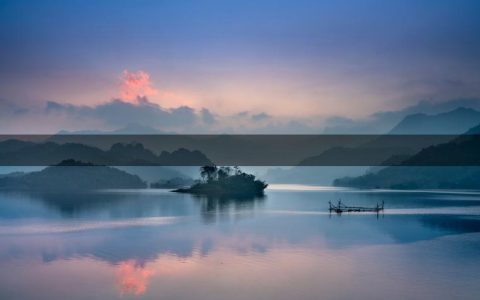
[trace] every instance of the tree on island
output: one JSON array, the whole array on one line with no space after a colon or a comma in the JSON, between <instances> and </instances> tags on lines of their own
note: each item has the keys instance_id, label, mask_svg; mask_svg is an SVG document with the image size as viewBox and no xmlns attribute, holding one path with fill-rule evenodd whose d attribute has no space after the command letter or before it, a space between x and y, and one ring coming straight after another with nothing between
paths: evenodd
<instances>
[{"instance_id":1,"label":"tree on island","mask_svg":"<svg viewBox=\"0 0 480 300\"><path fill-rule=\"evenodd\" d=\"M209 182L216 178L217 173L218 169L217 166L213 165L207 165L200 168L200 173L202 178L204 182Z\"/></svg>"},{"instance_id":2,"label":"tree on island","mask_svg":"<svg viewBox=\"0 0 480 300\"><path fill-rule=\"evenodd\" d=\"M242 174L242 173L238 167L234 167L234 168L228 166L218 167L214 165L208 165L200 168L200 172L202 180L206 183L211 182L216 180L221 181L226 179L234 174L234 175L238 175Z\"/></svg>"}]
</instances>

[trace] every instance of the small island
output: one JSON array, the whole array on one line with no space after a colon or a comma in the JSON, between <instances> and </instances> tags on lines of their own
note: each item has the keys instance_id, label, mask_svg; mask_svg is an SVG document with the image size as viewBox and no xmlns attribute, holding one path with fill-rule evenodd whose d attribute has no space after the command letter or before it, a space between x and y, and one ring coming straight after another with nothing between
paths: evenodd
<instances>
[{"instance_id":1,"label":"small island","mask_svg":"<svg viewBox=\"0 0 480 300\"><path fill-rule=\"evenodd\" d=\"M257 179L254 175L245 173L237 167L218 167L213 165L200 167L200 172L202 179L201 181L194 184L188 188L182 188L174 190L173 192L195 194L199 195L223 197L227 196L244 197L249 197L262 196L266 187L269 186L265 182Z\"/></svg>"}]
</instances>

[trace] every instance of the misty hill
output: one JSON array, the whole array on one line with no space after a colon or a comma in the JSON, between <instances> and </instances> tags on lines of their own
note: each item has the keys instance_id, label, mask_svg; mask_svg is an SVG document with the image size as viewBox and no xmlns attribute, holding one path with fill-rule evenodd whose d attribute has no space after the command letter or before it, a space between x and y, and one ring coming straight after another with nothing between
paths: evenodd
<instances>
[{"instance_id":1,"label":"misty hill","mask_svg":"<svg viewBox=\"0 0 480 300\"><path fill-rule=\"evenodd\" d=\"M307 158L300 162L299 165L309 166L314 165L335 165L335 162L341 162L341 165L362 165L362 162L368 162L368 165L381 165L390 158L394 156L405 156L414 154L423 148L446 142L452 139L452 137L444 136L415 137L414 135L450 135L463 133L470 128L480 123L480 112L473 109L460 107L451 111L434 115L428 115L420 113L407 116L388 133L384 135L373 136L371 141L356 147L336 147L325 151L319 155ZM398 137L399 134L406 136Z\"/></svg>"},{"instance_id":2,"label":"misty hill","mask_svg":"<svg viewBox=\"0 0 480 300\"><path fill-rule=\"evenodd\" d=\"M422 114L433 115L449 112L459 107L474 108L472 109L480 110L480 99L476 98L466 98L462 99L452 99L447 101L441 102L421 101L411 106L399 110L391 111L380 111L373 114L364 119L357 120L341 117L333 117L327 120L324 133L329 134L384 134L388 132L407 116L422 113ZM459 134L465 131L468 127L463 130L455 132Z\"/></svg>"},{"instance_id":3,"label":"misty hill","mask_svg":"<svg viewBox=\"0 0 480 300\"><path fill-rule=\"evenodd\" d=\"M305 184L322 185L331 185L334 179L348 175L358 176L364 174L368 167L358 166L295 166L287 169L275 167L276 168L269 168L261 177L271 183Z\"/></svg>"},{"instance_id":4,"label":"misty hill","mask_svg":"<svg viewBox=\"0 0 480 300\"><path fill-rule=\"evenodd\" d=\"M150 188L164 189L168 189L181 188L190 186L194 184L194 180L190 178L178 177L174 177L176 178L172 178L163 180L159 180L150 184Z\"/></svg>"},{"instance_id":5,"label":"misty hill","mask_svg":"<svg viewBox=\"0 0 480 300\"><path fill-rule=\"evenodd\" d=\"M433 115L429 115L422 113L413 114L407 116L390 131L389 134L459 134L463 133L472 127L480 123L480 112L471 108L460 107L456 109L448 112Z\"/></svg>"},{"instance_id":6,"label":"misty hill","mask_svg":"<svg viewBox=\"0 0 480 300\"><path fill-rule=\"evenodd\" d=\"M466 135L480 135L480 124L474 127L469 129L465 134Z\"/></svg>"},{"instance_id":7,"label":"misty hill","mask_svg":"<svg viewBox=\"0 0 480 300\"><path fill-rule=\"evenodd\" d=\"M461 134L470 128L480 123L480 112L473 109L460 107L451 111L434 115L428 115L421 113L410 115L406 117L400 122L387 134L376 136L372 136L371 140L361 145L354 147L334 147L327 150L318 155L306 158L299 163L300 166L331 165L355 166L360 165L368 165L372 166L385 164L385 161L393 157L413 155L423 148L450 141L452 137L447 135ZM423 137L414 135L423 135L429 134L433 136ZM399 137L398 134L405 135Z\"/></svg>"},{"instance_id":8,"label":"misty hill","mask_svg":"<svg viewBox=\"0 0 480 300\"><path fill-rule=\"evenodd\" d=\"M428 167L412 167L392 166L381 170L376 173L370 173L357 177L345 177L334 180L333 185L341 187L370 188L401 189L480 189L480 167L436 167L432 166Z\"/></svg>"},{"instance_id":9,"label":"misty hill","mask_svg":"<svg viewBox=\"0 0 480 300\"><path fill-rule=\"evenodd\" d=\"M357 177L347 177L338 179L334 181L334 185L364 188L392 188L396 189L405 188L430 188L434 189L443 188L453 188L476 189L480 188L480 135L473 135L480 127L480 125L468 130L466 134L460 136L449 142L431 146L421 150L416 154L406 158L396 166L387 167L377 172L374 172Z\"/></svg>"},{"instance_id":10,"label":"misty hill","mask_svg":"<svg viewBox=\"0 0 480 300\"><path fill-rule=\"evenodd\" d=\"M120 166L115 167L126 172L134 175L138 175L141 179L150 183L160 181L164 181L169 180L173 178L188 178L190 179L198 173L198 167L183 166L177 167L171 166L167 167L163 166Z\"/></svg>"},{"instance_id":11,"label":"misty hill","mask_svg":"<svg viewBox=\"0 0 480 300\"><path fill-rule=\"evenodd\" d=\"M463 135L447 143L431 146L421 150L420 152L403 161L402 165L461 165L465 166L472 165L480 165L480 135L470 135Z\"/></svg>"},{"instance_id":12,"label":"misty hill","mask_svg":"<svg viewBox=\"0 0 480 300\"><path fill-rule=\"evenodd\" d=\"M62 130L58 132L58 135L114 135L137 134L163 134L167 133L167 132L148 126L138 123L129 123L124 127L117 129L108 131L98 130L88 130L72 131Z\"/></svg>"},{"instance_id":13,"label":"misty hill","mask_svg":"<svg viewBox=\"0 0 480 300\"><path fill-rule=\"evenodd\" d=\"M425 114L420 114L408 116L396 126L393 132L382 135L373 135L369 141L354 147L333 147L317 155L306 158L299 162L299 166L288 169L278 169L267 172L266 177L272 182L289 182L302 183L331 184L334 179L344 176L359 176L367 170L378 170L379 168L370 169L365 166L383 166L398 165L424 148L448 142L455 136L439 135L422 136L418 134L434 133L430 128L436 128L438 122L447 124L448 130L443 130L446 126L440 126L444 134L459 130L467 124L458 125L457 118L462 118L466 116L469 125L477 116L479 120L473 124L480 124L480 112L470 109L459 108L447 113L429 116ZM400 133L408 134L412 133L419 135L403 136L394 135ZM418 130L413 130L414 126L419 126ZM419 119L423 120L420 122L412 122Z\"/></svg>"},{"instance_id":14,"label":"misty hill","mask_svg":"<svg viewBox=\"0 0 480 300\"><path fill-rule=\"evenodd\" d=\"M325 151L319 155L307 158L303 160L299 163L299 166L364 166L366 165L371 166L380 165L392 156L413 154L415 150L414 148L402 147L386 147L388 146L381 147L380 145L377 147L362 146L353 148L347 147L335 147ZM364 163L368 161L368 164Z\"/></svg>"},{"instance_id":15,"label":"misty hill","mask_svg":"<svg viewBox=\"0 0 480 300\"><path fill-rule=\"evenodd\" d=\"M191 151L183 148L175 150L171 152L163 151L158 155L147 149L141 143L118 143L114 144L107 150L103 150L95 147L77 143L65 143L63 144L52 142L35 143L16 140L7 140L0 143L0 164L6 166L21 165L54 165L63 160L72 159L82 161L86 161L101 165L168 165L172 166L185 165L200 165L212 163L204 154L199 151Z\"/></svg>"},{"instance_id":16,"label":"misty hill","mask_svg":"<svg viewBox=\"0 0 480 300\"><path fill-rule=\"evenodd\" d=\"M6 153L12 153L28 147L36 145L34 144L36 143L25 141L11 139L1 142L0 142L0 155Z\"/></svg>"},{"instance_id":17,"label":"misty hill","mask_svg":"<svg viewBox=\"0 0 480 300\"><path fill-rule=\"evenodd\" d=\"M65 160L59 164L45 168L41 171L28 173L16 173L9 176L4 176L0 178L0 188L7 189L19 189L57 191L82 190L125 188L147 188L146 183L136 176L112 167L100 166L73 160Z\"/></svg>"}]
</instances>

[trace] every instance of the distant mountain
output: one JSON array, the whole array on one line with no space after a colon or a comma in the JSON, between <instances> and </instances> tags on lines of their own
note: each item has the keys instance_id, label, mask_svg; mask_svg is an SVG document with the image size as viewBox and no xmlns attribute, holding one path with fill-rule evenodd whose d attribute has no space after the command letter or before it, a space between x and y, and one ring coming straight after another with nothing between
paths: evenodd
<instances>
[{"instance_id":1,"label":"distant mountain","mask_svg":"<svg viewBox=\"0 0 480 300\"><path fill-rule=\"evenodd\" d=\"M299 163L299 166L366 166L364 165L373 166L380 165L393 156L413 154L414 149L406 147L389 147L386 145L375 147L366 147L362 146L353 148L343 147L335 147L325 151L319 155L307 158L303 160Z\"/></svg>"},{"instance_id":2,"label":"distant mountain","mask_svg":"<svg viewBox=\"0 0 480 300\"><path fill-rule=\"evenodd\" d=\"M167 165L171 166L194 165L205 165L213 163L200 151L191 151L183 148L175 150L171 152L163 151L158 155L147 149L141 143L131 143L127 144L119 143L114 144L107 150L103 150L95 147L77 143L66 143L62 144L51 142L38 143L26 142L15 140L0 141L0 165L9 166L40 165L44 166L57 164L58 162L69 159L73 159L81 161L86 161L101 165Z\"/></svg>"},{"instance_id":3,"label":"distant mountain","mask_svg":"<svg viewBox=\"0 0 480 300\"><path fill-rule=\"evenodd\" d=\"M125 126L125 127L115 130L114 130L110 133L115 134L163 134L170 133L152 127L143 125L138 123L130 123Z\"/></svg>"},{"instance_id":4,"label":"distant mountain","mask_svg":"<svg viewBox=\"0 0 480 300\"><path fill-rule=\"evenodd\" d=\"M138 143L131 143L127 144L119 143L114 143L111 147L107 152L110 157L115 158L115 160L122 161L147 162L154 162L159 158L153 152L145 148L142 144Z\"/></svg>"},{"instance_id":5,"label":"distant mountain","mask_svg":"<svg viewBox=\"0 0 480 300\"><path fill-rule=\"evenodd\" d=\"M447 143L431 146L421 150L420 152L409 158L403 161L401 165L447 165L480 165L480 135L472 135L463 135Z\"/></svg>"},{"instance_id":6,"label":"distant mountain","mask_svg":"<svg viewBox=\"0 0 480 300\"><path fill-rule=\"evenodd\" d=\"M401 162L397 162L397 166L387 167L377 172L374 172L357 177L346 177L334 180L334 185L339 186L345 186L363 188L391 188L395 189L430 188L434 189L443 188L452 188L475 189L480 188L480 135L474 135L480 127L478 124L477 126L467 131L466 134L460 136L447 143L431 146L424 149L412 156L406 158Z\"/></svg>"},{"instance_id":7,"label":"distant mountain","mask_svg":"<svg viewBox=\"0 0 480 300\"><path fill-rule=\"evenodd\" d=\"M354 147L337 147L331 148L323 152L318 155L306 158L299 163L300 166L331 165L337 164L344 166L349 166L367 165L374 166L381 165L393 157L403 157L415 154L423 148L438 144L447 142L452 139L452 135L460 134L472 127L480 123L480 112L470 108L464 108L460 107L451 111L434 115L428 115L421 113L407 116L388 133L383 135L373 136L371 140L361 145ZM432 135L428 137L423 137L419 135ZM395 135L407 135L404 137L399 137Z\"/></svg>"},{"instance_id":8,"label":"distant mountain","mask_svg":"<svg viewBox=\"0 0 480 300\"><path fill-rule=\"evenodd\" d=\"M108 156L108 153L97 148L73 143L59 144L51 142L39 143L35 143L12 140L9 140L0 142L0 164L6 166L16 165L21 166L29 165L33 166L40 165L46 166L56 164L64 160L71 159L93 162L103 162L103 164L107 164L112 161L112 158ZM10 146L14 144L14 149Z\"/></svg>"},{"instance_id":9,"label":"distant mountain","mask_svg":"<svg viewBox=\"0 0 480 300\"><path fill-rule=\"evenodd\" d=\"M57 133L59 135L110 135L137 134L141 135L146 134L166 134L170 133L155 128L138 123L128 123L125 127L113 130L86 130L72 131L62 130Z\"/></svg>"},{"instance_id":10,"label":"distant mountain","mask_svg":"<svg viewBox=\"0 0 480 300\"><path fill-rule=\"evenodd\" d=\"M459 107L474 108L472 109L480 110L480 99L471 98L473 99L453 99L448 101L442 102L421 101L416 104L400 110L392 111L383 111L377 112L363 119L358 120L341 117L333 117L327 120L324 133L329 134L384 134L388 132L405 117L420 113L430 115L435 115L451 111ZM456 132L461 134L462 131Z\"/></svg>"},{"instance_id":11,"label":"distant mountain","mask_svg":"<svg viewBox=\"0 0 480 300\"><path fill-rule=\"evenodd\" d=\"M151 188L164 189L176 189L181 188L188 187L194 184L194 180L190 178L178 177L174 177L176 178L172 178L165 180L161 180L151 183L150 186Z\"/></svg>"},{"instance_id":12,"label":"distant mountain","mask_svg":"<svg viewBox=\"0 0 480 300\"><path fill-rule=\"evenodd\" d=\"M480 133L480 124L474 127L469 129L465 134L468 135L479 135Z\"/></svg>"},{"instance_id":13,"label":"distant mountain","mask_svg":"<svg viewBox=\"0 0 480 300\"><path fill-rule=\"evenodd\" d=\"M10 139L0 143L1 147L0 148L0 154L6 153L10 153L15 152L28 147L35 145L35 143L27 141L23 141L14 139Z\"/></svg>"},{"instance_id":14,"label":"distant mountain","mask_svg":"<svg viewBox=\"0 0 480 300\"><path fill-rule=\"evenodd\" d=\"M444 113L429 115L422 113L413 114L407 116L390 131L389 134L446 134L444 135L453 134L461 134L470 128L480 123L480 112L474 109L461 107L454 110Z\"/></svg>"},{"instance_id":15,"label":"distant mountain","mask_svg":"<svg viewBox=\"0 0 480 300\"><path fill-rule=\"evenodd\" d=\"M325 184L329 184L336 178L348 175L359 175L360 170L367 170L359 166L385 166L399 165L423 149L450 141L455 137L450 135L464 132L469 128L480 123L480 112L467 108L458 108L448 112L434 115L418 114L407 116L388 133L383 135L373 136L370 141L355 147L333 147L317 155L305 158L296 167L289 169L279 169L267 172L266 177L272 182L288 182L290 177L293 182ZM410 136L398 137L397 134L405 134ZM431 134L428 138L420 135ZM379 170L377 167L370 170ZM327 167L338 165L334 168ZM411 163L419 163L412 160ZM323 167L311 167L313 166L325 166ZM476 131L480 132L479 126Z\"/></svg>"},{"instance_id":16,"label":"distant mountain","mask_svg":"<svg viewBox=\"0 0 480 300\"><path fill-rule=\"evenodd\" d=\"M449 135L460 134L472 127L480 123L480 112L469 108L458 108L449 112L435 115L417 114L407 116L388 133L374 138L370 141L357 147L337 147L329 149L318 155L307 158L300 162L299 165L309 166L314 165L333 165L337 162L341 162L341 165L362 165L362 163L374 166L383 164L392 157L405 156L414 154L423 148L449 141L453 137L446 136L442 137L441 135ZM432 137L420 137L411 136L400 137L394 136L400 134L405 135L436 135Z\"/></svg>"},{"instance_id":17,"label":"distant mountain","mask_svg":"<svg viewBox=\"0 0 480 300\"><path fill-rule=\"evenodd\" d=\"M480 167L407 167L395 166L383 169L376 173L371 173L356 177L346 177L334 180L334 186L362 188L410 189L480 189Z\"/></svg>"},{"instance_id":18,"label":"distant mountain","mask_svg":"<svg viewBox=\"0 0 480 300\"><path fill-rule=\"evenodd\" d=\"M348 175L353 175L357 176L364 174L369 167L357 166L296 166L287 169L283 168L270 168L260 177L271 183L305 184L322 185L327 186L332 184L333 180L340 177Z\"/></svg>"},{"instance_id":19,"label":"distant mountain","mask_svg":"<svg viewBox=\"0 0 480 300\"><path fill-rule=\"evenodd\" d=\"M137 175L145 181L151 183L153 182L169 180L175 178L192 178L190 174L196 175L198 172L198 167L186 167L188 166L180 167L176 167L172 166L168 167L162 166L118 166L117 168L121 170L125 171L131 174Z\"/></svg>"},{"instance_id":20,"label":"distant mountain","mask_svg":"<svg viewBox=\"0 0 480 300\"><path fill-rule=\"evenodd\" d=\"M22 189L52 191L88 190L101 189L128 188L147 188L146 183L136 176L112 167L100 166L73 160L66 160L57 165L48 167L41 171L28 173L17 173L6 176L0 177L0 188L7 189Z\"/></svg>"}]
</instances>

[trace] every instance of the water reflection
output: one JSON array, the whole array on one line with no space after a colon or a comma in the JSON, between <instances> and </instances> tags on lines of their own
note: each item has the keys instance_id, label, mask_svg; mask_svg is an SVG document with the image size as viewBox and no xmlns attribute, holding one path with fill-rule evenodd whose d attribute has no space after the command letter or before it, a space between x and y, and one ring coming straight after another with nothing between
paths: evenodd
<instances>
[{"instance_id":1,"label":"water reflection","mask_svg":"<svg viewBox=\"0 0 480 300\"><path fill-rule=\"evenodd\" d=\"M235 198L223 197L211 197L171 193L167 190L132 190L128 191L122 190L110 190L112 191L75 193L76 194L29 192L0 193L0 205L7 206L14 206L19 203L4 203L10 199L14 199L28 206L39 208L38 214L51 218L54 212L58 213L58 217L71 219L86 218L144 218L160 216L173 216L200 215L206 223L213 223L217 220L224 219L235 214L242 214L246 216L261 208L266 200L265 196ZM10 218L15 216L5 210L3 216L0 211L0 217ZM19 216L26 216L23 211ZM20 204L17 208L22 208Z\"/></svg>"},{"instance_id":2,"label":"water reflection","mask_svg":"<svg viewBox=\"0 0 480 300\"><path fill-rule=\"evenodd\" d=\"M203 219L206 223L213 223L220 219L224 220L235 214L242 214L242 216L252 215L255 210L261 207L265 200L266 196L244 197L239 198L225 197L212 197L197 195L193 196L193 197L200 207L200 212Z\"/></svg>"},{"instance_id":3,"label":"water reflection","mask_svg":"<svg viewBox=\"0 0 480 300\"><path fill-rule=\"evenodd\" d=\"M146 217L167 216L192 215L196 209L189 195L183 195L171 193L165 190L159 190L154 193L147 190L134 190L130 191L126 190L111 190L113 191L70 193L14 192L0 192L0 218L6 219L15 218L38 217L49 219L55 218L70 219L76 219L80 218L95 219L138 218Z\"/></svg>"},{"instance_id":4,"label":"water reflection","mask_svg":"<svg viewBox=\"0 0 480 300\"><path fill-rule=\"evenodd\" d=\"M45 264L30 259L27 266L0 261L0 267L9 272L0 272L0 293L4 299L83 299L89 295L105 299L131 298L152 299L291 299L296 297L300 299L318 299L320 294L325 299L427 299L450 299L455 296L461 299L474 299L480 279L478 270L480 264L478 247L472 246L479 241L479 234L416 243L340 249L330 249L317 240L301 245L293 245L279 241L275 243L266 251L257 251L251 240L233 237L216 245L212 251L203 255L196 251L183 259L171 253L164 253L147 262L141 262L131 259L112 264L96 259L74 257L68 260L56 260ZM240 250L235 245L242 245Z\"/></svg>"},{"instance_id":5,"label":"water reflection","mask_svg":"<svg viewBox=\"0 0 480 300\"><path fill-rule=\"evenodd\" d=\"M121 295L125 295L130 294L138 296L144 294L151 278L155 273L155 269L149 265L140 263L133 260L128 260L117 264L116 269L117 283L119 287Z\"/></svg>"},{"instance_id":6,"label":"water reflection","mask_svg":"<svg viewBox=\"0 0 480 300\"><path fill-rule=\"evenodd\" d=\"M451 295L451 288L468 299L476 285L480 284L480 220L479 216L480 198L478 194L398 193L372 193L331 190L268 191L266 198L230 199L198 197L161 191L111 191L78 195L7 193L0 193L0 299L84 299L86 295L96 295L102 299L138 297L148 299L246 299L292 299L317 299L319 295L329 298L349 299L353 298L376 299L392 298L391 294L408 298L441 299ZM340 197L358 205L369 205L384 200L386 205L385 217L377 219L374 214L347 214L328 217L328 201ZM348 282L349 289L339 291L334 287L340 282ZM50 288L60 282L71 289ZM376 282L376 289L370 289L372 282ZM12 281L13 276L23 281Z\"/></svg>"}]
</instances>

